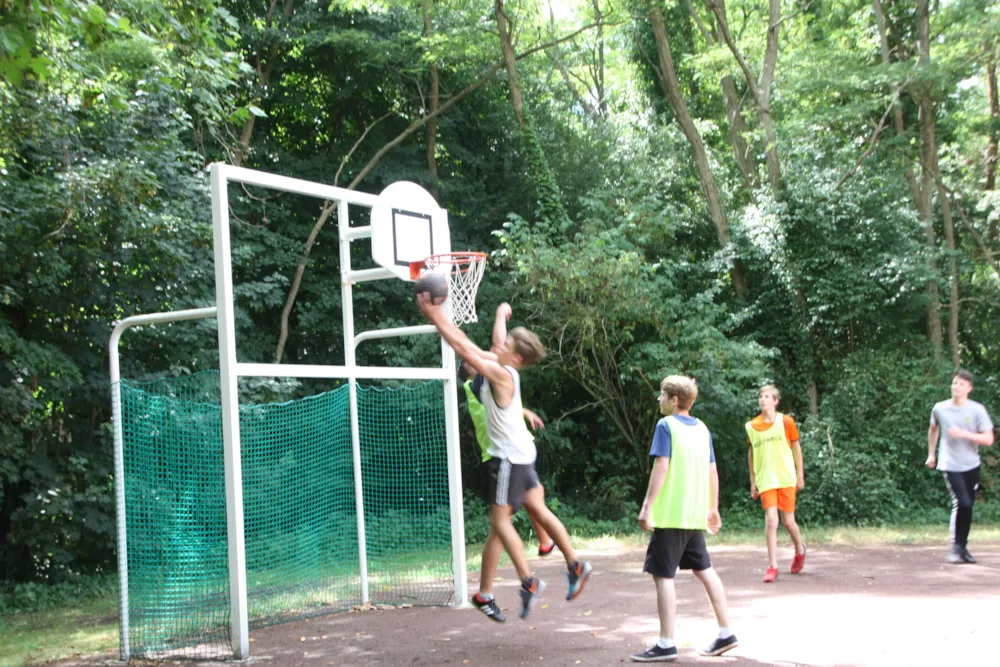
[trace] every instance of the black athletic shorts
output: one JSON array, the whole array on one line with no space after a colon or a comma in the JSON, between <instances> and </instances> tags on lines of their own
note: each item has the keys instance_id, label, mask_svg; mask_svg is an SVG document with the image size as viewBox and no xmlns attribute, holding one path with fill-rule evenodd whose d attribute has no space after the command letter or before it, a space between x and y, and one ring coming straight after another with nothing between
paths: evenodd
<instances>
[{"instance_id":1,"label":"black athletic shorts","mask_svg":"<svg viewBox=\"0 0 1000 667\"><path fill-rule=\"evenodd\" d=\"M703 530L655 528L648 547L643 571L658 577L669 579L674 578L677 569L701 571L712 567L707 549Z\"/></svg>"},{"instance_id":2,"label":"black athletic shorts","mask_svg":"<svg viewBox=\"0 0 1000 667\"><path fill-rule=\"evenodd\" d=\"M512 512L516 513L522 505L525 494L540 483L536 472L534 463L521 465L511 463L505 459L493 458L486 462L489 475L488 500L489 504L502 506L507 505L512 506Z\"/></svg>"}]
</instances>

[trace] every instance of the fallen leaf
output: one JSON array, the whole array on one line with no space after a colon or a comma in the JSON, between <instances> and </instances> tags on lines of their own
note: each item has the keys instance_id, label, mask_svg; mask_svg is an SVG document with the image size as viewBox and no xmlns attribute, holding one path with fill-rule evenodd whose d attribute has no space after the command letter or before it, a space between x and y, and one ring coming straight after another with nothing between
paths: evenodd
<instances>
[{"instance_id":1,"label":"fallen leaf","mask_svg":"<svg viewBox=\"0 0 1000 667\"><path fill-rule=\"evenodd\" d=\"M530 625L529 630L535 630L536 628L535 626L531 626Z\"/></svg>"},{"instance_id":2,"label":"fallen leaf","mask_svg":"<svg viewBox=\"0 0 1000 667\"><path fill-rule=\"evenodd\" d=\"M592 631L591 634L591 635L596 637L597 635L596 631Z\"/></svg>"},{"instance_id":3,"label":"fallen leaf","mask_svg":"<svg viewBox=\"0 0 1000 667\"><path fill-rule=\"evenodd\" d=\"M450 641L450 638L443 638L443 641Z\"/></svg>"},{"instance_id":4,"label":"fallen leaf","mask_svg":"<svg viewBox=\"0 0 1000 667\"><path fill-rule=\"evenodd\" d=\"M576 659L575 664L581 664L581 661Z\"/></svg>"},{"instance_id":5,"label":"fallen leaf","mask_svg":"<svg viewBox=\"0 0 1000 667\"><path fill-rule=\"evenodd\" d=\"M584 613L584 616L590 616L592 613L592 611L588 611Z\"/></svg>"},{"instance_id":6,"label":"fallen leaf","mask_svg":"<svg viewBox=\"0 0 1000 667\"><path fill-rule=\"evenodd\" d=\"M299 642L304 642L306 640L304 636L302 638L301 636Z\"/></svg>"},{"instance_id":7,"label":"fallen leaf","mask_svg":"<svg viewBox=\"0 0 1000 667\"><path fill-rule=\"evenodd\" d=\"M542 609L547 609L548 607L548 605L547 604L543 604L542 607Z\"/></svg>"},{"instance_id":8,"label":"fallen leaf","mask_svg":"<svg viewBox=\"0 0 1000 667\"><path fill-rule=\"evenodd\" d=\"M254 638L250 638L249 640L250 642L254 642L255 640Z\"/></svg>"},{"instance_id":9,"label":"fallen leaf","mask_svg":"<svg viewBox=\"0 0 1000 667\"><path fill-rule=\"evenodd\" d=\"M465 660L463 660L463 664L468 664L471 662L467 659Z\"/></svg>"}]
</instances>

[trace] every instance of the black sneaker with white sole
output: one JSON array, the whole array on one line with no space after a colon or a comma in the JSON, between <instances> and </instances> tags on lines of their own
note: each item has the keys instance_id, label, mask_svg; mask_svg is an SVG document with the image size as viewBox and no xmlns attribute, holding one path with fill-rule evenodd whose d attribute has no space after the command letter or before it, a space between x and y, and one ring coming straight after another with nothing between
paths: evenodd
<instances>
[{"instance_id":1,"label":"black sneaker with white sole","mask_svg":"<svg viewBox=\"0 0 1000 667\"><path fill-rule=\"evenodd\" d=\"M482 599L477 592L470 601L491 620L500 623L505 623L505 618L497 604L494 598L488 600Z\"/></svg>"},{"instance_id":2,"label":"black sneaker with white sole","mask_svg":"<svg viewBox=\"0 0 1000 667\"><path fill-rule=\"evenodd\" d=\"M739 642L735 635L731 635L725 639L716 637L710 646L698 652L704 656L719 656L738 646Z\"/></svg>"},{"instance_id":3,"label":"black sneaker with white sole","mask_svg":"<svg viewBox=\"0 0 1000 667\"><path fill-rule=\"evenodd\" d=\"M637 662L667 662L676 660L678 657L678 652L676 647L664 648L655 645L645 651L631 656L631 660Z\"/></svg>"}]
</instances>

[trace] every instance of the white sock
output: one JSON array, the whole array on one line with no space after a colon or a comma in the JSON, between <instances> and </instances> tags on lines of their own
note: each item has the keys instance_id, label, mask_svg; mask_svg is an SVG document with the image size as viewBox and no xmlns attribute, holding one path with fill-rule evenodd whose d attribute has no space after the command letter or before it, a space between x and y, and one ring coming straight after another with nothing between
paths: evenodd
<instances>
[{"instance_id":1,"label":"white sock","mask_svg":"<svg viewBox=\"0 0 1000 667\"><path fill-rule=\"evenodd\" d=\"M660 637L656 644L656 646L663 649L668 649L676 646L673 639L665 637Z\"/></svg>"},{"instance_id":2,"label":"white sock","mask_svg":"<svg viewBox=\"0 0 1000 667\"><path fill-rule=\"evenodd\" d=\"M494 597L492 593L484 593L480 590L479 595L480 599L488 601L493 599Z\"/></svg>"},{"instance_id":3,"label":"white sock","mask_svg":"<svg viewBox=\"0 0 1000 667\"><path fill-rule=\"evenodd\" d=\"M733 635L733 634L728 627L720 627L718 635L720 639L726 639Z\"/></svg>"}]
</instances>

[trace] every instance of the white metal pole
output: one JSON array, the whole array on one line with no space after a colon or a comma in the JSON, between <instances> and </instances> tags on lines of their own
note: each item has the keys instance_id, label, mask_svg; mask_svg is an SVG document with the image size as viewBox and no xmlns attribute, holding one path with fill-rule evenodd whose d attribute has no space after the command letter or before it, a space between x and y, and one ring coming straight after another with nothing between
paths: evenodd
<instances>
[{"instance_id":1,"label":"white metal pole","mask_svg":"<svg viewBox=\"0 0 1000 667\"><path fill-rule=\"evenodd\" d=\"M119 324L114 328L109 346L110 352L110 376L112 396L112 415L114 438L114 458L116 501L116 518L118 534L118 560L120 595L120 659L124 662L130 661L128 587L128 571L124 463L120 384L120 373L118 347L118 340L124 328Z\"/></svg>"},{"instance_id":2,"label":"white metal pole","mask_svg":"<svg viewBox=\"0 0 1000 667\"><path fill-rule=\"evenodd\" d=\"M448 373L443 383L443 391L448 469L450 514L453 561L453 571L456 605L460 607L470 606L468 595L464 522L464 503L462 486L461 459L459 444L459 428L456 365L455 352L442 338L442 366Z\"/></svg>"},{"instance_id":3,"label":"white metal pole","mask_svg":"<svg viewBox=\"0 0 1000 667\"><path fill-rule=\"evenodd\" d=\"M249 658L248 615L244 523L243 488L241 458L238 385L237 381L234 309L226 166L216 162L211 168L211 183L215 262L222 418L224 450L228 545L228 560L230 580L230 634L232 650L236 659Z\"/></svg>"},{"instance_id":4,"label":"white metal pole","mask_svg":"<svg viewBox=\"0 0 1000 667\"><path fill-rule=\"evenodd\" d=\"M131 656L129 637L130 616L129 616L127 540L123 430L120 385L120 360L118 347L120 338L126 329L138 325L194 319L216 316L216 307L141 315L129 317L117 323L112 332L109 342L109 363L112 398L112 410L116 504L116 514L120 595L120 660L127 662Z\"/></svg>"},{"instance_id":5,"label":"white metal pole","mask_svg":"<svg viewBox=\"0 0 1000 667\"><path fill-rule=\"evenodd\" d=\"M356 365L352 283L349 277L351 273L349 214L348 201L341 199L338 204L338 223L340 250L343 330L345 354L345 365L349 374L349 404L355 489L361 594L362 604L370 601L366 542L365 521L357 387L357 365Z\"/></svg>"}]
</instances>

